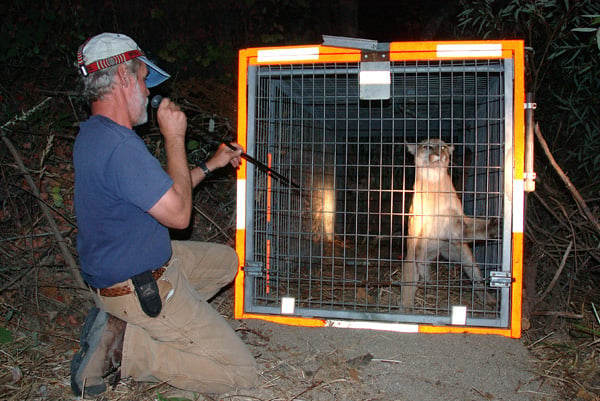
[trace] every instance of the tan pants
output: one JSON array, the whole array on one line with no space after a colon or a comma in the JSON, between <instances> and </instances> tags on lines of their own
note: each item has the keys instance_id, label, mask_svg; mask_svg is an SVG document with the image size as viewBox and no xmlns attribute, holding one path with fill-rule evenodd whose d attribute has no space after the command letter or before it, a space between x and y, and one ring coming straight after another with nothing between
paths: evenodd
<instances>
[{"instance_id":1,"label":"tan pants","mask_svg":"<svg viewBox=\"0 0 600 401\"><path fill-rule=\"evenodd\" d=\"M148 317L142 310L135 294L131 294L118 297L99 297L101 303L107 312L128 322L123 346L122 377L132 377L138 381L164 382L181 389L203 393L222 393L238 388L247 388L257 384L257 372L254 359L246 346L227 323L206 301L216 294L221 288L232 281L237 271L238 259L234 250L228 246L188 241L172 241L173 256L163 276L157 281L163 304L161 314L155 318Z\"/></svg>"}]
</instances>

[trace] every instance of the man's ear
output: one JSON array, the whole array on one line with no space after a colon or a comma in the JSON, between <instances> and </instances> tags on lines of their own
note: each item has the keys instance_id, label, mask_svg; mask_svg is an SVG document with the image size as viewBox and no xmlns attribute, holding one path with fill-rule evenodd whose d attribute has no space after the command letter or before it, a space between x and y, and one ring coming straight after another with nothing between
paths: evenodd
<instances>
[{"instance_id":1,"label":"man's ear","mask_svg":"<svg viewBox=\"0 0 600 401\"><path fill-rule=\"evenodd\" d=\"M119 80L118 82L121 86L126 87L129 85L129 78L130 80L129 74L130 76L129 70L125 64L123 63L122 63L117 66L117 75Z\"/></svg>"}]
</instances>

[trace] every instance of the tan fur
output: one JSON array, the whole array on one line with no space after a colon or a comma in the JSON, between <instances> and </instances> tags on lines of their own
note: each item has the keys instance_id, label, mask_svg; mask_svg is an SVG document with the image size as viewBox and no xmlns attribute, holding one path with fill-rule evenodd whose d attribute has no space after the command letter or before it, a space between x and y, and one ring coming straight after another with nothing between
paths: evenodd
<instances>
[{"instance_id":1,"label":"tan fur","mask_svg":"<svg viewBox=\"0 0 600 401\"><path fill-rule=\"evenodd\" d=\"M428 282L430 277L429 264L440 256L452 262L462 263L463 272L477 285L481 285L483 278L479 268L468 245L473 240L484 240L491 236L497 236L497 225L485 219L472 218L464 215L462 204L457 194L448 171L453 146L447 144L439 139L430 139L421 142L417 145L407 145L409 150L415 157L415 175L414 194L409 214L407 250L402 273L402 306L413 307L417 283L421 280ZM485 301L490 304L496 302L490 294Z\"/></svg>"}]
</instances>

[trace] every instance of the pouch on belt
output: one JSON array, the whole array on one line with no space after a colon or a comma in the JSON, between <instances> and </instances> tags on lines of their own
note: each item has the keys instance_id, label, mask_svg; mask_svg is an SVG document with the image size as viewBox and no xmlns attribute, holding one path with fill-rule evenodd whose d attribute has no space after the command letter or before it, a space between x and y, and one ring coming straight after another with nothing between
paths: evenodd
<instances>
[{"instance_id":1,"label":"pouch on belt","mask_svg":"<svg viewBox=\"0 0 600 401\"><path fill-rule=\"evenodd\" d=\"M131 277L131 278L142 309L149 317L154 317L158 316L162 308L162 304L156 280L154 278L151 271L147 271Z\"/></svg>"}]
</instances>

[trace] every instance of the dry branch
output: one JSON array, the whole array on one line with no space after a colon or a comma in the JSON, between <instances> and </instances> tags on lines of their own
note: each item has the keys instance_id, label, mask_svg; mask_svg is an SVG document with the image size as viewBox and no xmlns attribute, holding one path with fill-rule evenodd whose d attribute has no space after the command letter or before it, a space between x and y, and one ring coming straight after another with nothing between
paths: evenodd
<instances>
[{"instance_id":1,"label":"dry branch","mask_svg":"<svg viewBox=\"0 0 600 401\"><path fill-rule=\"evenodd\" d=\"M71 252L66 245L65 239L62 235L54 218L51 213L50 209L40 198L40 193L32 178L23 162L23 160L18 151L7 136L6 138L5 131L9 127L19 121L25 121L31 115L42 108L51 98L45 98L42 102L35 106L27 112L18 117L13 118L2 126L1 135L3 141L6 145L17 165L23 174L32 192L35 196L55 238L60 249L64 259L67 263L71 271L74 280L77 286L82 289L86 289L87 287L80 275L78 266Z\"/></svg>"},{"instance_id":2,"label":"dry branch","mask_svg":"<svg viewBox=\"0 0 600 401\"><path fill-rule=\"evenodd\" d=\"M541 302L550 292L553 288L561 274L566 264L567 259L570 253L573 246L573 241L571 241L567 249L564 254L560 264L551 282L546 289L542 295L538 299L537 303Z\"/></svg>"},{"instance_id":3,"label":"dry branch","mask_svg":"<svg viewBox=\"0 0 600 401\"><path fill-rule=\"evenodd\" d=\"M226 231L226 230L221 227L215 220L210 217L210 215L197 205L194 205L193 207L195 211L205 218L206 219L218 229L228 241L229 241L233 240L231 238Z\"/></svg>"},{"instance_id":4,"label":"dry branch","mask_svg":"<svg viewBox=\"0 0 600 401\"><path fill-rule=\"evenodd\" d=\"M600 223L597 218L588 207L587 204L566 174L558 164L552 155L539 127L538 123L535 124L535 133L538 140L551 164L572 195L583 214L592 225L598 234L600 235Z\"/></svg>"}]
</instances>

